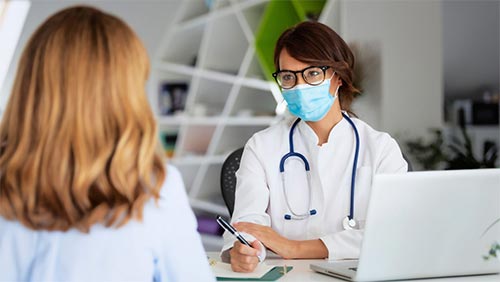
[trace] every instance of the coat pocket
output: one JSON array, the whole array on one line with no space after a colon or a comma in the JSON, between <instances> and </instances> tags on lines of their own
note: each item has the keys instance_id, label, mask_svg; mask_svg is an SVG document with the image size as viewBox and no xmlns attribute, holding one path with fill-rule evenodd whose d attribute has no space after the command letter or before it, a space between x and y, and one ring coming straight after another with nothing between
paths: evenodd
<instances>
[{"instance_id":1,"label":"coat pocket","mask_svg":"<svg viewBox=\"0 0 500 282\"><path fill-rule=\"evenodd\" d=\"M371 190L373 173L372 172L372 167L368 166L362 166L357 169L356 181L355 190L355 197L354 201L355 203L355 207L354 211L355 213L354 217L358 222L362 230L365 224L366 218L367 208L369 203L369 199Z\"/></svg>"}]
</instances>

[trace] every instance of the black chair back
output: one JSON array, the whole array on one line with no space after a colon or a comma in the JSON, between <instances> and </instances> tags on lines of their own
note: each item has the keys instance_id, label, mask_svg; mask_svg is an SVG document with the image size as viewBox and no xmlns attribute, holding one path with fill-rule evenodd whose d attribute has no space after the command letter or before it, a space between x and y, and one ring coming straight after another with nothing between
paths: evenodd
<instances>
[{"instance_id":1,"label":"black chair back","mask_svg":"<svg viewBox=\"0 0 500 282\"><path fill-rule=\"evenodd\" d=\"M236 183L236 177L235 173L239 168L240 164L241 156L243 152L243 148L239 148L231 153L226 159L222 165L220 182L221 188L221 192L225 203L228 209L230 216L232 216L234 208L235 193Z\"/></svg>"}]
</instances>

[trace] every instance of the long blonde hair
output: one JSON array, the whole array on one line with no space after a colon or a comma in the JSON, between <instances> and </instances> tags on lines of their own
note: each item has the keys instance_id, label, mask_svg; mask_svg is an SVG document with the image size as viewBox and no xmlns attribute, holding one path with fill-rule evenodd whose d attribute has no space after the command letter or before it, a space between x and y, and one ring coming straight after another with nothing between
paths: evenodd
<instances>
[{"instance_id":1,"label":"long blonde hair","mask_svg":"<svg viewBox=\"0 0 500 282\"><path fill-rule=\"evenodd\" d=\"M50 17L33 34L22 53L13 88L0 128L0 215L9 220L16 220L30 228L38 230L67 230L74 227L86 233L94 223L101 223L108 227L120 227L133 217L141 221L144 203L152 197L158 199L160 189L166 174L162 158L158 150L156 124L145 94L145 84L149 70L149 62L145 48L135 34L122 20L93 8L79 6L63 10Z\"/></svg>"}]
</instances>

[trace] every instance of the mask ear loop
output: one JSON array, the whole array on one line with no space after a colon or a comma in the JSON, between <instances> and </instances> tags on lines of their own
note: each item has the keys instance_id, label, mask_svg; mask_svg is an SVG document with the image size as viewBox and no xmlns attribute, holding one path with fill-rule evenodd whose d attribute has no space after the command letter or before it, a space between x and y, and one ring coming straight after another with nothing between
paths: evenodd
<instances>
[{"instance_id":1,"label":"mask ear loop","mask_svg":"<svg viewBox=\"0 0 500 282\"><path fill-rule=\"evenodd\" d=\"M338 97L338 91L341 85L338 85L338 86L333 96L335 97L333 98ZM332 75L329 79L331 82L331 79L335 76L336 72L334 71Z\"/></svg>"},{"instance_id":2,"label":"mask ear loop","mask_svg":"<svg viewBox=\"0 0 500 282\"><path fill-rule=\"evenodd\" d=\"M288 105L285 99L282 96L282 101L277 104L276 109L275 111L277 115L281 115L285 113Z\"/></svg>"},{"instance_id":3,"label":"mask ear loop","mask_svg":"<svg viewBox=\"0 0 500 282\"><path fill-rule=\"evenodd\" d=\"M338 93L340 86L340 84L336 89L334 96L335 97L333 98L338 97Z\"/></svg>"},{"instance_id":4,"label":"mask ear loop","mask_svg":"<svg viewBox=\"0 0 500 282\"><path fill-rule=\"evenodd\" d=\"M338 91L340 87L340 85L339 85L336 90L333 96L336 97L338 97ZM330 80L335 76L336 72L334 71L332 75L328 80L332 81Z\"/></svg>"}]
</instances>

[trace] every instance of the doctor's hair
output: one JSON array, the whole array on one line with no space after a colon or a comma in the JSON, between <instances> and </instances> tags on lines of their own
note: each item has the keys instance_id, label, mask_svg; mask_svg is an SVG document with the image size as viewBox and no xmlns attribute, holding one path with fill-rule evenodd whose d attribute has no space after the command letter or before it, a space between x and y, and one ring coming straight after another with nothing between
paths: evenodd
<instances>
[{"instance_id":1,"label":"doctor's hair","mask_svg":"<svg viewBox=\"0 0 500 282\"><path fill-rule=\"evenodd\" d=\"M305 21L289 28L283 32L277 41L274 52L274 62L276 70L280 70L279 65L279 58L282 50L286 49L289 54L297 60L313 66L328 66L332 68L342 81L342 85L339 89L338 95L341 108L351 114L355 115L351 110L351 105L354 97L361 92L353 85L353 70L355 62L355 58L353 53L347 44L336 32L326 25L318 22Z\"/></svg>"},{"instance_id":2,"label":"doctor's hair","mask_svg":"<svg viewBox=\"0 0 500 282\"><path fill-rule=\"evenodd\" d=\"M90 7L79 6L65 9L49 17L32 35L22 53L10 98L0 128L0 215L6 219L18 221L29 228L37 230L66 230L74 228L87 233L92 225L99 223L107 227L118 228L132 219L142 220L144 204L151 199L157 199L166 174L164 163L158 147L156 123L145 94L145 84L149 70L149 62L145 48L130 27L119 18Z\"/></svg>"}]
</instances>

